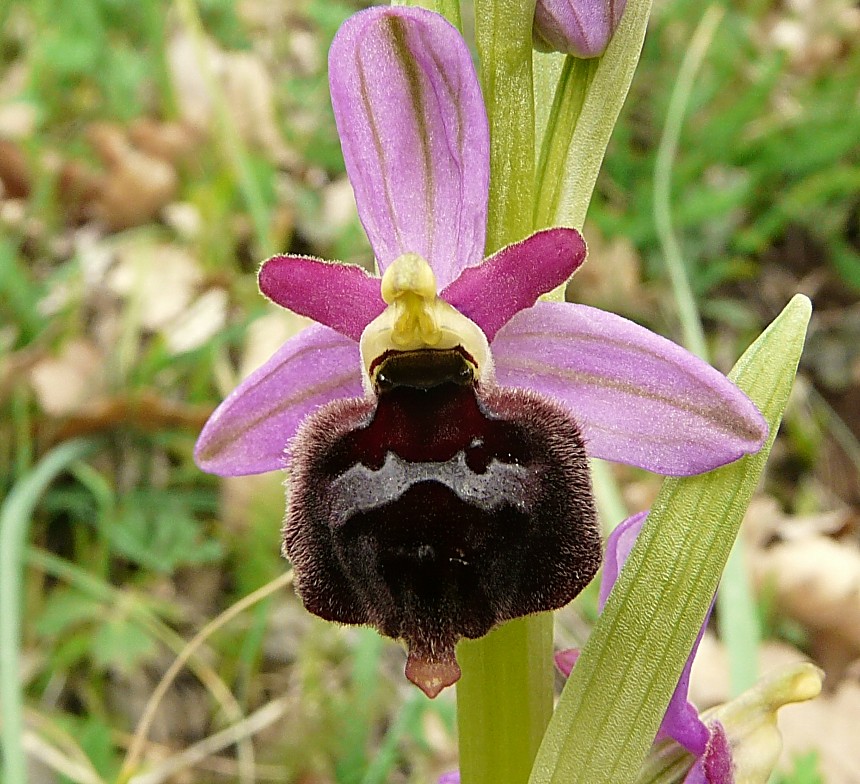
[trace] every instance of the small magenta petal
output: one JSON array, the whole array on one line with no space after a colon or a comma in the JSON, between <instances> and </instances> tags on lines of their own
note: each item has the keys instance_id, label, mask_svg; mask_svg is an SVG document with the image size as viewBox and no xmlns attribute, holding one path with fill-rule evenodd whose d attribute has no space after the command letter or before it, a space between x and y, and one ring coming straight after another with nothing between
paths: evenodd
<instances>
[{"instance_id":1,"label":"small magenta petal","mask_svg":"<svg viewBox=\"0 0 860 784\"><path fill-rule=\"evenodd\" d=\"M564 677L569 677L580 655L580 650L576 648L560 650L554 654L554 662L557 668Z\"/></svg>"},{"instance_id":2,"label":"small magenta petal","mask_svg":"<svg viewBox=\"0 0 860 784\"><path fill-rule=\"evenodd\" d=\"M534 305L540 296L565 283L586 258L586 244L577 230L568 228L554 228L538 232L517 243L505 247L477 266L466 268L455 281L442 292L442 297L481 327L489 341L518 312Z\"/></svg>"},{"instance_id":3,"label":"small magenta petal","mask_svg":"<svg viewBox=\"0 0 860 784\"><path fill-rule=\"evenodd\" d=\"M734 784L735 780L733 759L730 744L724 728L720 722L716 721L711 725L710 734L704 754L696 762L688 773L684 780L684 784Z\"/></svg>"},{"instance_id":4,"label":"small magenta petal","mask_svg":"<svg viewBox=\"0 0 860 784\"><path fill-rule=\"evenodd\" d=\"M608 535L599 594L599 608L602 609L617 578L633 547L648 513L648 511L635 514L621 523Z\"/></svg>"},{"instance_id":5,"label":"small magenta petal","mask_svg":"<svg viewBox=\"0 0 860 784\"><path fill-rule=\"evenodd\" d=\"M711 732L704 758L704 767L707 780L710 784L731 784L735 781L734 772L734 763L730 743L725 729L719 721L714 721L711 727Z\"/></svg>"},{"instance_id":6,"label":"small magenta petal","mask_svg":"<svg viewBox=\"0 0 860 784\"><path fill-rule=\"evenodd\" d=\"M354 15L343 24L331 47L329 61L331 96L347 171L354 190L359 214L382 271L397 257L406 252L415 252L430 261L441 289L454 280L462 269L481 260L485 238L489 173L489 137L485 109L470 53L458 32L443 17L420 8L374 7Z\"/></svg>"},{"instance_id":7,"label":"small magenta petal","mask_svg":"<svg viewBox=\"0 0 860 784\"><path fill-rule=\"evenodd\" d=\"M385 306L380 294L380 280L357 266L299 256L279 256L266 260L260 268L258 279L262 293L277 304L326 326L357 342L367 324L384 310Z\"/></svg>"},{"instance_id":8,"label":"small magenta petal","mask_svg":"<svg viewBox=\"0 0 860 784\"><path fill-rule=\"evenodd\" d=\"M693 662L708 622L711 613L709 609L683 670L669 703L657 737L657 741L668 736L695 755L700 757L705 751L709 737L709 731L699 717L698 709L688 701L689 684Z\"/></svg>"},{"instance_id":9,"label":"small magenta petal","mask_svg":"<svg viewBox=\"0 0 860 784\"><path fill-rule=\"evenodd\" d=\"M196 445L195 462L204 471L225 476L232 476L267 472L285 467L285 449L304 417L324 404L336 399L363 396L358 344L326 327L313 325L287 341L276 354L235 389L216 410L205 425Z\"/></svg>"},{"instance_id":10,"label":"small magenta petal","mask_svg":"<svg viewBox=\"0 0 860 784\"><path fill-rule=\"evenodd\" d=\"M500 385L530 388L556 398L570 409L585 434L589 455L634 465L662 474L678 476L702 473L759 450L768 432L763 418L749 399L721 373L672 342L624 318L579 304L539 302L533 307L516 315L498 334L492 345L497 378Z\"/></svg>"}]
</instances>

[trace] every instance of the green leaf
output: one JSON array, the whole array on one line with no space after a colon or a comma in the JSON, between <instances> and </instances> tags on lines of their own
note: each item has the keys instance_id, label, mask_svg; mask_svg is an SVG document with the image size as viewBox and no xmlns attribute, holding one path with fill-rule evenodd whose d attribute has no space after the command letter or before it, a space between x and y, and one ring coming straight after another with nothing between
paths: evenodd
<instances>
[{"instance_id":1,"label":"green leaf","mask_svg":"<svg viewBox=\"0 0 860 784\"><path fill-rule=\"evenodd\" d=\"M223 554L220 543L204 536L201 523L189 514L187 506L189 502L187 494L169 496L163 493L141 493L131 493L113 524L105 530L114 551L147 568L157 572L170 573L181 566L202 564L218 560Z\"/></svg>"},{"instance_id":2,"label":"green leaf","mask_svg":"<svg viewBox=\"0 0 860 784\"><path fill-rule=\"evenodd\" d=\"M89 629L82 630L80 634L72 635L63 638L52 646L50 652L50 664L53 672L69 672L80 663L88 661L91 654L91 647L92 643L89 634Z\"/></svg>"},{"instance_id":3,"label":"green leaf","mask_svg":"<svg viewBox=\"0 0 860 784\"><path fill-rule=\"evenodd\" d=\"M9 238L3 237L0 241L0 323L13 325L22 333L18 342L24 345L44 328L44 319L40 314L37 304L43 293L32 280L33 276L26 262L19 259L17 247Z\"/></svg>"},{"instance_id":4,"label":"green leaf","mask_svg":"<svg viewBox=\"0 0 860 784\"><path fill-rule=\"evenodd\" d=\"M58 636L70 628L83 622L94 620L101 616L103 612L103 606L89 596L74 590L57 590L52 593L36 622L36 630L39 635L50 637Z\"/></svg>"},{"instance_id":5,"label":"green leaf","mask_svg":"<svg viewBox=\"0 0 860 784\"><path fill-rule=\"evenodd\" d=\"M74 727L74 735L87 759L101 776L103 781L116 781L121 761L115 739L115 728L101 717L97 716L87 716Z\"/></svg>"},{"instance_id":6,"label":"green leaf","mask_svg":"<svg viewBox=\"0 0 860 784\"><path fill-rule=\"evenodd\" d=\"M127 673L139 666L140 662L153 656L157 649L155 641L147 632L134 622L124 617L114 617L102 624L92 637L92 656L95 664L102 667L115 666Z\"/></svg>"},{"instance_id":7,"label":"green leaf","mask_svg":"<svg viewBox=\"0 0 860 784\"><path fill-rule=\"evenodd\" d=\"M730 376L749 396L767 419L771 434L761 451L705 475L665 481L646 523L564 691L540 749L530 780L533 784L627 784L633 781L651 744L710 603L750 499L762 473L786 405L805 338L811 307L808 298L798 294L741 358Z\"/></svg>"}]
</instances>

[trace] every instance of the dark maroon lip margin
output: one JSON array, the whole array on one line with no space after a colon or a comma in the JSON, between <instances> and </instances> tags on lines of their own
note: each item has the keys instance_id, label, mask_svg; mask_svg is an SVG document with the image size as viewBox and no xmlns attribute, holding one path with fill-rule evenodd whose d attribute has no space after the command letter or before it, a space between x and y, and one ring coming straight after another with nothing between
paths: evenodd
<instances>
[{"instance_id":1,"label":"dark maroon lip margin","mask_svg":"<svg viewBox=\"0 0 860 784\"><path fill-rule=\"evenodd\" d=\"M478 367L478 364L472 355L460 345L446 349L437 349L429 347L420 349L406 350L388 349L372 361L368 370L368 374L372 379L375 371L390 358L399 354L413 353L417 351L425 351L429 352L438 351L457 351L468 362L474 367Z\"/></svg>"}]
</instances>

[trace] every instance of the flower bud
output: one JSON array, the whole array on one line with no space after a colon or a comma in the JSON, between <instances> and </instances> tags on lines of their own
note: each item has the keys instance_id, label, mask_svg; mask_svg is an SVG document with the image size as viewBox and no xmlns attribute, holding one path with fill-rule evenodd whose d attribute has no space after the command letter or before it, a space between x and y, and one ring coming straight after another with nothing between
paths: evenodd
<instances>
[{"instance_id":1,"label":"flower bud","mask_svg":"<svg viewBox=\"0 0 860 784\"><path fill-rule=\"evenodd\" d=\"M583 58L592 58L602 55L617 28L626 5L626 0L537 0L533 31L535 48L547 51L557 51Z\"/></svg>"}]
</instances>

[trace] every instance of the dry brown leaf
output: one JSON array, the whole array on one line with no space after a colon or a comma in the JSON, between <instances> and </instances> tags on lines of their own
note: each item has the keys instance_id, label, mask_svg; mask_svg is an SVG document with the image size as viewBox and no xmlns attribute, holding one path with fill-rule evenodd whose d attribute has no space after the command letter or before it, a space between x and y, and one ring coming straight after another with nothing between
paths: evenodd
<instances>
[{"instance_id":1,"label":"dry brown leaf","mask_svg":"<svg viewBox=\"0 0 860 784\"><path fill-rule=\"evenodd\" d=\"M212 76L211 82L222 92L221 98L228 112L232 124L242 139L266 153L272 160L280 165L293 164L295 156L284 143L276 118L272 80L261 59L254 52L225 52L209 39L204 40L200 53L195 41L187 32L180 32L173 37L168 46L168 60L181 115L186 124L202 133L209 133L217 120L216 103L206 71Z\"/></svg>"},{"instance_id":2,"label":"dry brown leaf","mask_svg":"<svg viewBox=\"0 0 860 784\"><path fill-rule=\"evenodd\" d=\"M642 286L641 260L636 250L628 239L622 237L607 239L592 224L586 224L584 234L588 247L588 259L576 273L571 283L570 300L596 306L633 316L648 310L651 299Z\"/></svg>"},{"instance_id":3,"label":"dry brown leaf","mask_svg":"<svg viewBox=\"0 0 860 784\"><path fill-rule=\"evenodd\" d=\"M29 371L30 383L43 410L48 414L55 417L71 415L85 409L104 389L104 358L94 344L84 339L75 339L68 342L57 357L47 357L37 362Z\"/></svg>"},{"instance_id":4,"label":"dry brown leaf","mask_svg":"<svg viewBox=\"0 0 860 784\"><path fill-rule=\"evenodd\" d=\"M819 756L819 768L826 784L858 784L860 780L860 755L857 751L857 739L860 726L860 684L855 680L846 680L841 683L835 691L803 704L787 706L780 711L779 722L785 745L783 759L787 761L796 756L811 752L817 752Z\"/></svg>"},{"instance_id":5,"label":"dry brown leaf","mask_svg":"<svg viewBox=\"0 0 860 784\"><path fill-rule=\"evenodd\" d=\"M131 241L118 246L116 250L117 261L107 276L108 287L116 294L132 302L133 311L143 328L152 331L157 331L167 327L189 307L202 280L202 272L196 259L191 253L179 246L167 243L153 243L137 241Z\"/></svg>"},{"instance_id":6,"label":"dry brown leaf","mask_svg":"<svg viewBox=\"0 0 860 784\"><path fill-rule=\"evenodd\" d=\"M213 288L203 293L192 302L189 307L181 312L168 324L164 326L163 333L169 350L175 354L190 351L203 345L221 329L226 322L228 301L227 291L220 288Z\"/></svg>"},{"instance_id":7,"label":"dry brown leaf","mask_svg":"<svg viewBox=\"0 0 860 784\"><path fill-rule=\"evenodd\" d=\"M132 145L123 129L112 124L98 123L88 128L88 138L99 156L104 162L108 171L98 179L98 192L94 195L92 209L94 216L104 222L109 229L118 230L143 224L155 218L161 209L175 197L178 186L178 175L170 163L138 149Z\"/></svg>"},{"instance_id":8,"label":"dry brown leaf","mask_svg":"<svg viewBox=\"0 0 860 784\"><path fill-rule=\"evenodd\" d=\"M159 121L144 116L133 121L129 127L128 134L130 141L141 151L170 163L177 164L187 157L196 149L200 142L200 133L186 123Z\"/></svg>"},{"instance_id":9,"label":"dry brown leaf","mask_svg":"<svg viewBox=\"0 0 860 784\"><path fill-rule=\"evenodd\" d=\"M325 66L324 59L321 54L319 46L318 36L310 30L294 27L290 32L288 43L290 58L297 76L308 77L321 71Z\"/></svg>"},{"instance_id":10,"label":"dry brown leaf","mask_svg":"<svg viewBox=\"0 0 860 784\"><path fill-rule=\"evenodd\" d=\"M150 391L136 392L99 397L88 403L85 409L65 419L60 426L49 430L49 435L53 442L59 443L72 438L119 429L133 428L143 432L183 429L198 433L211 415L213 407L208 405L193 405L170 400Z\"/></svg>"},{"instance_id":11,"label":"dry brown leaf","mask_svg":"<svg viewBox=\"0 0 860 784\"><path fill-rule=\"evenodd\" d=\"M239 380L244 379L265 362L291 337L313 322L308 319L281 308L276 308L269 313L255 320L247 330L239 371Z\"/></svg>"},{"instance_id":12,"label":"dry brown leaf","mask_svg":"<svg viewBox=\"0 0 860 784\"><path fill-rule=\"evenodd\" d=\"M724 644L709 630L703 637L692 667L689 695L692 702L701 710L729 701L732 697L730 681L728 656ZM776 640L768 640L763 643L759 651L758 669L760 673L765 673L796 662L805 661L809 658L792 646Z\"/></svg>"},{"instance_id":13,"label":"dry brown leaf","mask_svg":"<svg viewBox=\"0 0 860 784\"><path fill-rule=\"evenodd\" d=\"M858 784L860 780L860 759L853 751L856 729L860 724L860 688L855 680L844 681L831 694L824 694L808 702L784 706L778 713L778 724L783 737L783 748L778 769L790 772L797 757L815 751L820 757L820 768L828 784ZM690 688L690 699L700 710L729 701L731 695L728 673L728 658L723 644L711 633L705 633L692 669ZM760 673L766 673L788 664L808 659L800 651L784 643L767 640L760 650Z\"/></svg>"},{"instance_id":14,"label":"dry brown leaf","mask_svg":"<svg viewBox=\"0 0 860 784\"><path fill-rule=\"evenodd\" d=\"M103 165L103 170L97 170L81 161L69 159L55 151L47 150L42 157L41 165L47 171L56 173L58 194L70 223L97 219L109 230L114 231L141 225L152 220L176 196L179 180L174 164L186 157L198 143L198 135L190 128L179 123L168 123L147 119L138 119L128 128L113 123L101 122L89 125L85 134ZM0 180L17 176L19 189L28 188L29 174L26 168L4 172L4 165L10 167L14 161L14 153L10 152L4 164L4 151L0 145Z\"/></svg>"},{"instance_id":15,"label":"dry brown leaf","mask_svg":"<svg viewBox=\"0 0 860 784\"><path fill-rule=\"evenodd\" d=\"M775 499L768 497L757 497L751 503L744 518L743 529L745 539L752 548L763 548L778 540L794 541L805 539L812 536L839 536L852 529L852 516L850 511L846 509L829 511L806 515L787 515L783 513Z\"/></svg>"},{"instance_id":16,"label":"dry brown leaf","mask_svg":"<svg viewBox=\"0 0 860 784\"><path fill-rule=\"evenodd\" d=\"M850 511L845 510L802 516L784 515L772 499L756 499L748 510L743 529L749 545L749 565L758 590L772 596L775 607L781 614L802 624L810 633L810 643L816 656L831 678L840 674L846 665L860 653L860 547L853 532L853 519Z\"/></svg>"},{"instance_id":17,"label":"dry brown leaf","mask_svg":"<svg viewBox=\"0 0 860 784\"><path fill-rule=\"evenodd\" d=\"M0 77L0 101L9 102L20 100L21 95L25 93L32 79L32 65L27 57L19 57L5 66Z\"/></svg>"},{"instance_id":18,"label":"dry brown leaf","mask_svg":"<svg viewBox=\"0 0 860 784\"><path fill-rule=\"evenodd\" d=\"M833 642L840 641L854 652L855 657L860 651L860 548L849 542L838 542L826 537L816 535L795 540L782 542L756 554L752 562L756 582L760 588L767 586L780 610L790 617L799 621L810 630L828 635Z\"/></svg>"},{"instance_id":19,"label":"dry brown leaf","mask_svg":"<svg viewBox=\"0 0 860 784\"><path fill-rule=\"evenodd\" d=\"M832 68L833 62L846 52L850 41L854 40L860 29L860 10L852 0L793 0L788 3L775 6L775 12L764 16L762 37L768 46L785 52L789 57L792 70L805 74L812 74L826 68Z\"/></svg>"},{"instance_id":20,"label":"dry brown leaf","mask_svg":"<svg viewBox=\"0 0 860 784\"><path fill-rule=\"evenodd\" d=\"M7 139L0 138L0 198L24 198L28 196L30 191L30 178L25 155L17 143Z\"/></svg>"},{"instance_id":21,"label":"dry brown leaf","mask_svg":"<svg viewBox=\"0 0 860 784\"><path fill-rule=\"evenodd\" d=\"M177 201L166 206L163 212L163 217L166 224L171 227L177 235L187 241L197 240L201 235L204 227L204 220L198 207L191 202Z\"/></svg>"},{"instance_id":22,"label":"dry brown leaf","mask_svg":"<svg viewBox=\"0 0 860 784\"><path fill-rule=\"evenodd\" d=\"M57 172L57 183L58 197L64 208L66 218L69 223L75 223L91 218L94 211L92 205L99 196L103 187L103 175L82 162L73 160L65 160L56 152L49 151L44 155L43 164L46 171Z\"/></svg>"},{"instance_id":23,"label":"dry brown leaf","mask_svg":"<svg viewBox=\"0 0 860 784\"><path fill-rule=\"evenodd\" d=\"M298 217L302 234L314 245L323 246L333 242L351 222L357 220L357 211L353 189L348 179L344 176L327 183L317 185L322 201L320 214L303 216L300 212Z\"/></svg>"},{"instance_id":24,"label":"dry brown leaf","mask_svg":"<svg viewBox=\"0 0 860 784\"><path fill-rule=\"evenodd\" d=\"M12 100L12 101L0 103L0 137L7 139L22 140L29 139L36 130L37 124L38 110L34 104L24 100Z\"/></svg>"}]
</instances>

